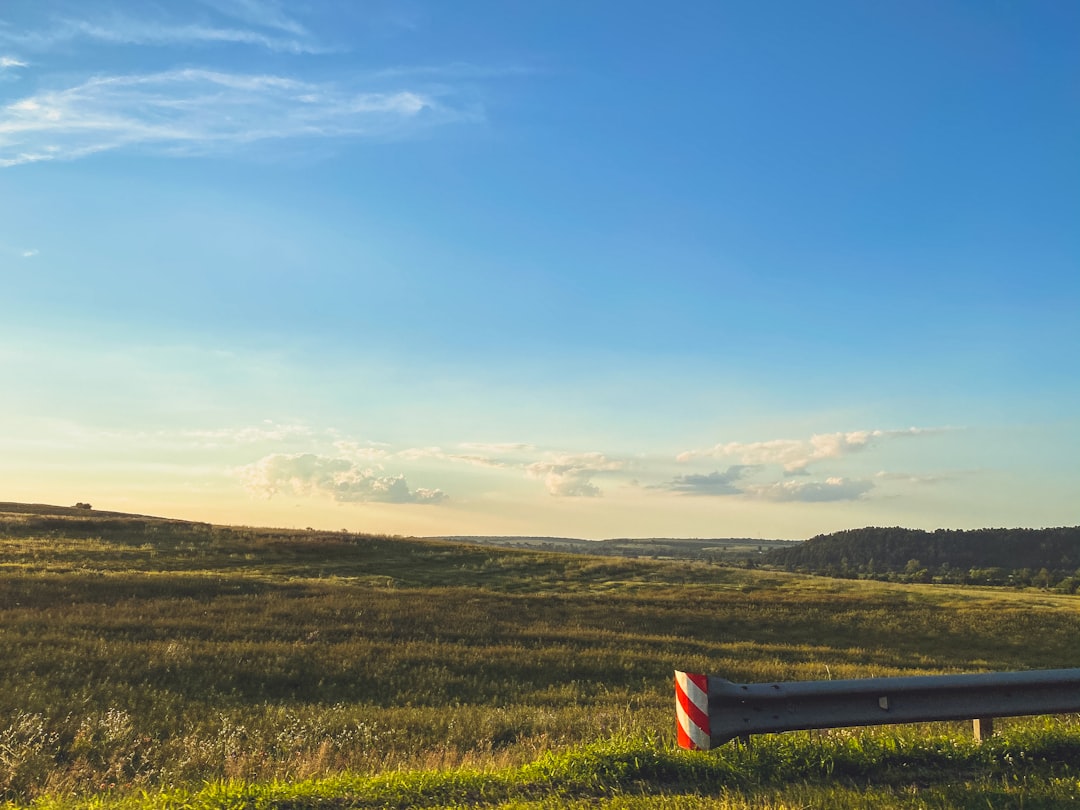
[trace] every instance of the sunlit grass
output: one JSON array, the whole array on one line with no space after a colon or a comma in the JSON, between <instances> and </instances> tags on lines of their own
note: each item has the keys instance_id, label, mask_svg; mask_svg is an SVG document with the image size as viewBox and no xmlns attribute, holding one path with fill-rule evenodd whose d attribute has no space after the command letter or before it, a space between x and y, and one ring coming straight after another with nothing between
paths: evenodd
<instances>
[{"instance_id":1,"label":"sunlit grass","mask_svg":"<svg viewBox=\"0 0 1080 810\"><path fill-rule=\"evenodd\" d=\"M479 778L487 787L527 783L552 758L586 772L620 745L651 761L698 762L673 751L672 670L704 671L738 681L794 680L1080 666L1080 598L1043 593L830 580L705 564L611 559L340 534L218 528L165 522L50 518L47 526L24 516L3 516L0 555L0 797L22 804L110 796L109 802L210 806L233 789L261 791L257 804L303 783L328 791L334 779L414 779L425 785ZM920 750L905 730L887 729L878 736L787 735L741 754L732 748L701 762L736 763L752 777L709 782L712 806L812 806L814 768L792 771L795 787L751 776L788 745L805 745L804 756L844 761L844 739L865 740L870 771L879 771L889 744ZM619 782L597 793L614 802L683 802L652 777ZM932 761L958 784L970 777L959 756L972 748L959 724L916 732L953 735ZM490 801L525 807L579 799L572 789L563 795L507 787ZM910 785L924 798L956 790L952 783L897 785L871 774L858 777L901 800ZM1023 772L1051 794L1070 790L1065 773ZM971 776L988 791L985 761ZM1035 720L1014 727L1055 734ZM200 793L207 782L226 793ZM1075 744L1060 749L1075 761ZM753 805L755 795L778 803ZM1003 783L1000 790L1034 789Z\"/></svg>"},{"instance_id":2,"label":"sunlit grass","mask_svg":"<svg viewBox=\"0 0 1080 810\"><path fill-rule=\"evenodd\" d=\"M395 771L367 775L347 772L296 779L258 782L238 778L144 792L106 791L85 799L43 797L34 804L38 808L199 808L432 807L477 807L519 808L608 806L618 808L747 807L864 807L871 796L877 807L983 807L1021 798L1027 806L1063 808L1080 799L1080 728L1049 727L1016 731L981 746L956 736L869 732L764 738L749 750L733 746L710 754L675 750L657 738L622 736L564 751L550 751L523 765L495 765Z\"/></svg>"}]
</instances>

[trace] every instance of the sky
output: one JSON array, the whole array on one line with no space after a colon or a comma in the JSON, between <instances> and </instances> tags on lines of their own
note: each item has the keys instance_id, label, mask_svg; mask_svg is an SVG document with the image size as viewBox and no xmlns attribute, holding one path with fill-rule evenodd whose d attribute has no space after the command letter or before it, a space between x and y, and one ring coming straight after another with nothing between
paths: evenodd
<instances>
[{"instance_id":1,"label":"sky","mask_svg":"<svg viewBox=\"0 0 1080 810\"><path fill-rule=\"evenodd\" d=\"M237 524L421 535L801 538L864 525L959 529L1080 525L1080 6L1070 0L714 0L677 3L387 0L4 0L0 5L0 498Z\"/></svg>"}]
</instances>

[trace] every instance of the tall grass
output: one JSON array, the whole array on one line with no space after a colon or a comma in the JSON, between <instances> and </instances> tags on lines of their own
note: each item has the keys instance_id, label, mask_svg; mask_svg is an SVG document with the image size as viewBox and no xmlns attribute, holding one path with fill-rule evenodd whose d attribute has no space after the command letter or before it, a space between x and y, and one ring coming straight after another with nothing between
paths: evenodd
<instances>
[{"instance_id":1,"label":"tall grass","mask_svg":"<svg viewBox=\"0 0 1080 810\"><path fill-rule=\"evenodd\" d=\"M0 544L0 798L18 802L103 793L178 790L194 802L203 783L267 786L349 772L359 779L410 770L431 781L441 773L532 773L538 762L629 739L655 757L672 746L672 669L704 671L739 681L836 678L938 672L1080 666L1080 598L1067 596L826 580L692 563L667 563L504 550L382 537L212 527L161 521L1 515ZM503 794L499 801L548 801L525 792Z\"/></svg>"},{"instance_id":2,"label":"tall grass","mask_svg":"<svg viewBox=\"0 0 1080 810\"><path fill-rule=\"evenodd\" d=\"M676 750L653 736L619 737L565 751L548 751L527 764L384 772L376 774L338 773L301 779L258 782L237 778L138 793L111 791L80 800L45 797L34 804L38 808L171 808L189 810L220 808L306 808L491 807L506 808L610 806L631 808L716 807L730 808L801 807L977 807L1016 806L1065 809L1080 801L1080 733L1056 727L1010 733L981 746L967 740L941 735L853 733L828 734L811 739L803 735L767 738L750 749L733 747L709 754Z\"/></svg>"}]
</instances>

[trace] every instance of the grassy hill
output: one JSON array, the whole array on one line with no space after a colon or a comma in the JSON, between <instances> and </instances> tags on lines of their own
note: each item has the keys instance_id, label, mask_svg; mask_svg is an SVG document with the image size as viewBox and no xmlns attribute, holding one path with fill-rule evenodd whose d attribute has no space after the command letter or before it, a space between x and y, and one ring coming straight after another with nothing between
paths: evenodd
<instances>
[{"instance_id":1,"label":"grassy hill","mask_svg":"<svg viewBox=\"0 0 1080 810\"><path fill-rule=\"evenodd\" d=\"M45 806L308 807L498 806L739 807L826 806L906 806L913 795L954 807L961 787L991 807L1021 797L1053 808L1080 792L1080 722L1013 720L994 744L976 749L959 725L765 737L749 752L731 746L706 755L673 750L672 670L704 671L742 682L1080 666L1080 597L1041 592L833 580L690 561L626 559L357 534L234 527L9 503L0 511L0 802Z\"/></svg>"}]
</instances>

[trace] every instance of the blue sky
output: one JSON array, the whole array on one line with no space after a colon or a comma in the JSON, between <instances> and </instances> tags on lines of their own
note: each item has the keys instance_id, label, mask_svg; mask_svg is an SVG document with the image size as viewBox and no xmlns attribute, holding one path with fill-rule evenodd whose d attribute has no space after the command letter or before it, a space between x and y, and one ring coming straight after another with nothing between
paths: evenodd
<instances>
[{"instance_id":1,"label":"blue sky","mask_svg":"<svg viewBox=\"0 0 1080 810\"><path fill-rule=\"evenodd\" d=\"M952 527L1076 525L1080 520L1080 51L1080 8L1069 2L730 2L644 3L196 0L153 3L8 0L0 9L0 499L70 504L225 522L426 534L800 537L864 525Z\"/></svg>"}]
</instances>

